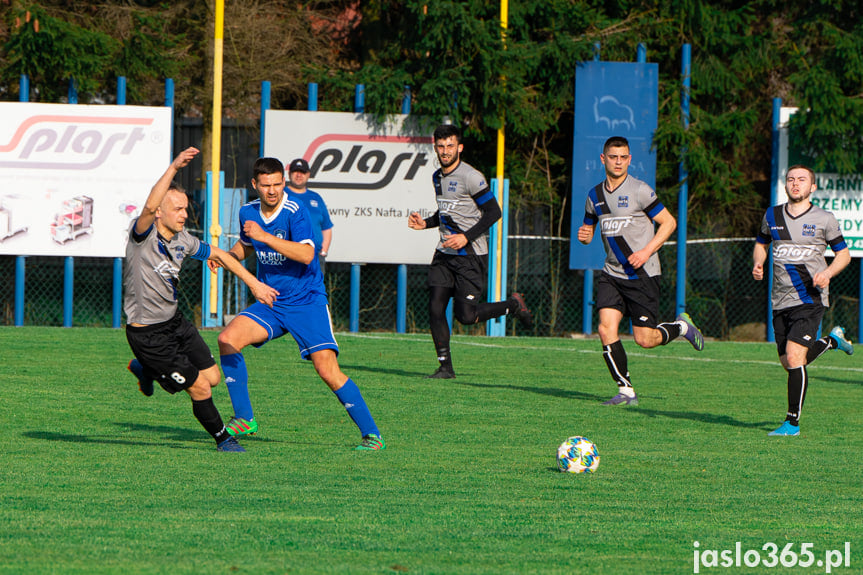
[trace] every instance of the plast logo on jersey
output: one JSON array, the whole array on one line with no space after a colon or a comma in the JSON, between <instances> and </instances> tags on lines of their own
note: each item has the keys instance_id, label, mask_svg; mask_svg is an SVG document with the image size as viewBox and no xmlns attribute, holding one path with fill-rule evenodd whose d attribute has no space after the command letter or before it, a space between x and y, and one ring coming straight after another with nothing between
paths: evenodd
<instances>
[{"instance_id":1,"label":"plast logo on jersey","mask_svg":"<svg viewBox=\"0 0 863 575\"><path fill-rule=\"evenodd\" d=\"M53 115L32 115L21 120L8 142L0 144L0 167L11 168L31 168L65 170L91 170L99 167L113 154L130 156L145 138L145 127L152 125L155 119L142 117Z\"/></svg>"},{"instance_id":2,"label":"plast logo on jersey","mask_svg":"<svg viewBox=\"0 0 863 575\"><path fill-rule=\"evenodd\" d=\"M431 161L431 137L361 135L355 134L323 134L310 144L303 156L309 163L312 182L310 186L316 189L378 190L395 183L414 180L418 172Z\"/></svg>"},{"instance_id":3,"label":"plast logo on jersey","mask_svg":"<svg viewBox=\"0 0 863 575\"><path fill-rule=\"evenodd\" d=\"M633 219L630 215L623 217L614 217L606 218L601 221L601 232L607 235L614 235L619 233L631 224Z\"/></svg>"},{"instance_id":4,"label":"plast logo on jersey","mask_svg":"<svg viewBox=\"0 0 863 575\"><path fill-rule=\"evenodd\" d=\"M819 254L819 249L815 246L805 246L783 245L774 246L773 255L775 259L785 262L789 262L804 261Z\"/></svg>"}]
</instances>

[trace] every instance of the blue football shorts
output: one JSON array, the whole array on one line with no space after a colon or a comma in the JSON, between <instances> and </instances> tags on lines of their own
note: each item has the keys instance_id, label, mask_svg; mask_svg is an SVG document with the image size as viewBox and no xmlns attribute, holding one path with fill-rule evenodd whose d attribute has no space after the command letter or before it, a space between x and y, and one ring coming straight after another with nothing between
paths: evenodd
<instances>
[{"instance_id":1,"label":"blue football shorts","mask_svg":"<svg viewBox=\"0 0 863 575\"><path fill-rule=\"evenodd\" d=\"M292 335L298 345L301 357L307 361L312 353L327 349L333 349L338 356L339 348L334 336L328 305L324 304L294 305L287 305L276 302L272 308L264 304L257 302L240 313L251 319L266 329L268 333L268 340L254 345L258 348L268 341L278 338L288 333Z\"/></svg>"}]
</instances>

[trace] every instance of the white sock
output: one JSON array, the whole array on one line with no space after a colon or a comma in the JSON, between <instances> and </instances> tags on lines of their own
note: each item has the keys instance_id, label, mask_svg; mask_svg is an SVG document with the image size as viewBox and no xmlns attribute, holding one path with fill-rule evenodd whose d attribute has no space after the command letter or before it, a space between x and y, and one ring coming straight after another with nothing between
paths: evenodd
<instances>
[{"instance_id":1,"label":"white sock","mask_svg":"<svg viewBox=\"0 0 863 575\"><path fill-rule=\"evenodd\" d=\"M681 328L680 335L683 336L688 332L688 324L681 320L676 322L680 327Z\"/></svg>"},{"instance_id":2,"label":"white sock","mask_svg":"<svg viewBox=\"0 0 863 575\"><path fill-rule=\"evenodd\" d=\"M634 391L634 388L630 387L619 387L618 389L619 393L625 396L630 397L635 397L636 395Z\"/></svg>"}]
</instances>

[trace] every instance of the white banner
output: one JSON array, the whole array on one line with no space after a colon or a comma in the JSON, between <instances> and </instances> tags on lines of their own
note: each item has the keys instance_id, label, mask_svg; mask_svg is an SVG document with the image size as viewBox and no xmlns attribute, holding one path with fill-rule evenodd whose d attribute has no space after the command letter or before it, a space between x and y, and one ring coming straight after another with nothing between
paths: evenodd
<instances>
[{"instance_id":1,"label":"white banner","mask_svg":"<svg viewBox=\"0 0 863 575\"><path fill-rule=\"evenodd\" d=\"M372 117L359 114L326 112L306 112L267 110L265 118L265 155L280 159L287 166L295 158L304 158L310 164L311 172L308 188L323 196L333 222L333 240L326 260L333 262L362 263L429 264L439 237L437 229L417 231L407 228L408 213L417 211L427 218L437 210L432 175L438 166L432 143L431 129L416 127L430 122L421 118L404 115L391 116L385 124L376 124Z\"/></svg>"},{"instance_id":2,"label":"white banner","mask_svg":"<svg viewBox=\"0 0 863 575\"><path fill-rule=\"evenodd\" d=\"M165 170L171 159L171 110L165 107L100 106L2 102L0 108L0 254L119 257L124 256L126 235L130 221L136 217L152 186Z\"/></svg>"},{"instance_id":3,"label":"white banner","mask_svg":"<svg viewBox=\"0 0 863 575\"><path fill-rule=\"evenodd\" d=\"M828 173L816 173L816 190L810 198L813 204L834 214L837 220L852 257L863 257L863 175L858 174L845 176ZM781 107L779 133L780 140L778 168L779 172L776 194L778 204L786 202L787 198L785 190L785 176L789 163L789 150L788 123L792 115L798 110L794 107ZM832 251L828 249L826 255L832 255Z\"/></svg>"}]
</instances>

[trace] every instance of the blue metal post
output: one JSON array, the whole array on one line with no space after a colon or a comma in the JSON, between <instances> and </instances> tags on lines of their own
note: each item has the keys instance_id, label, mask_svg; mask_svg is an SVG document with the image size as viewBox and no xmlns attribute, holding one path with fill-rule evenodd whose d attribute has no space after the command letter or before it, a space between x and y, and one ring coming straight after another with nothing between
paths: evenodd
<instances>
[{"instance_id":1,"label":"blue metal post","mask_svg":"<svg viewBox=\"0 0 863 575\"><path fill-rule=\"evenodd\" d=\"M772 134L771 184L770 197L770 206L776 205L778 199L777 192L780 177L779 170L780 136L781 111L782 103L781 98L774 98L773 103ZM766 263L765 261L767 285L767 315L766 319L767 331L767 342L775 342L775 336L772 319L773 312L771 295L774 279L772 261L772 250L769 250Z\"/></svg>"},{"instance_id":2,"label":"blue metal post","mask_svg":"<svg viewBox=\"0 0 863 575\"><path fill-rule=\"evenodd\" d=\"M71 255L64 258L64 279L63 302L63 327L72 327L74 291L74 259ZM78 104L78 99L77 87L74 78L70 78L68 89L68 104Z\"/></svg>"},{"instance_id":3,"label":"blue metal post","mask_svg":"<svg viewBox=\"0 0 863 575\"><path fill-rule=\"evenodd\" d=\"M122 265L123 259L120 257L115 257L113 264L112 301L112 328L121 328L122 316ZM117 105L126 105L126 95L127 85L125 77L121 76L117 78Z\"/></svg>"},{"instance_id":4,"label":"blue metal post","mask_svg":"<svg viewBox=\"0 0 863 575\"><path fill-rule=\"evenodd\" d=\"M69 104L78 104L78 96L76 83L74 78L70 78L68 86L67 97Z\"/></svg>"},{"instance_id":5,"label":"blue metal post","mask_svg":"<svg viewBox=\"0 0 863 575\"><path fill-rule=\"evenodd\" d=\"M308 111L318 111L318 83L309 83L308 88Z\"/></svg>"},{"instance_id":6,"label":"blue metal post","mask_svg":"<svg viewBox=\"0 0 863 575\"><path fill-rule=\"evenodd\" d=\"M175 99L174 94L174 83L173 79L169 78L165 80L165 106L171 108L171 140L169 154L169 161L173 160L173 147L174 143L173 139L174 131L174 102Z\"/></svg>"},{"instance_id":7,"label":"blue metal post","mask_svg":"<svg viewBox=\"0 0 863 575\"><path fill-rule=\"evenodd\" d=\"M399 264L397 267L397 306L396 327L397 333L406 333L407 298L407 264ZM402 114L409 115L411 110L411 91L410 86L405 86L405 92L402 102Z\"/></svg>"},{"instance_id":8,"label":"blue metal post","mask_svg":"<svg viewBox=\"0 0 863 575\"><path fill-rule=\"evenodd\" d=\"M637 46L637 63L646 63L647 60L646 55L646 45L643 43L639 43Z\"/></svg>"},{"instance_id":9,"label":"blue metal post","mask_svg":"<svg viewBox=\"0 0 863 575\"><path fill-rule=\"evenodd\" d=\"M361 264L352 262L351 267L350 294L350 305L349 324L351 332L359 332L359 326L360 292ZM365 96L364 85L358 84L355 88L355 112L359 114L364 113L365 101Z\"/></svg>"},{"instance_id":10,"label":"blue metal post","mask_svg":"<svg viewBox=\"0 0 863 575\"><path fill-rule=\"evenodd\" d=\"M592 333L592 316L594 303L592 299L593 293L594 273L594 269L584 269L583 292L583 311L582 332L586 335Z\"/></svg>"},{"instance_id":11,"label":"blue metal post","mask_svg":"<svg viewBox=\"0 0 863 575\"><path fill-rule=\"evenodd\" d=\"M265 142L265 133L266 125L265 121L266 111L270 109L271 105L271 81L263 81L261 91L260 120L260 133L259 154L260 158L264 156Z\"/></svg>"},{"instance_id":12,"label":"blue metal post","mask_svg":"<svg viewBox=\"0 0 863 575\"><path fill-rule=\"evenodd\" d=\"M64 258L64 279L63 302L63 327L72 327L74 290L74 259L71 255Z\"/></svg>"},{"instance_id":13,"label":"blue metal post","mask_svg":"<svg viewBox=\"0 0 863 575\"><path fill-rule=\"evenodd\" d=\"M14 325L19 327L24 325L25 289L25 285L26 263L25 256L17 256L15 264L16 269L15 274L14 317Z\"/></svg>"},{"instance_id":14,"label":"blue metal post","mask_svg":"<svg viewBox=\"0 0 863 575\"><path fill-rule=\"evenodd\" d=\"M679 179L681 183L678 200L677 253L676 304L676 314L678 315L686 311L686 274L687 252L686 248L688 217L688 173L685 162L686 146L681 151L681 156L679 168ZM683 44L682 49L682 67L681 71L683 83L681 98L681 110L683 126L686 131L689 127L691 74L691 44Z\"/></svg>"},{"instance_id":15,"label":"blue metal post","mask_svg":"<svg viewBox=\"0 0 863 575\"><path fill-rule=\"evenodd\" d=\"M14 325L19 327L24 325L25 285L26 261L25 256L17 255L15 263L15 270L14 315ZM29 77L22 74L19 78L19 102L29 102Z\"/></svg>"},{"instance_id":16,"label":"blue metal post","mask_svg":"<svg viewBox=\"0 0 863 575\"><path fill-rule=\"evenodd\" d=\"M601 61L601 45L599 42L595 42L593 46L594 54L594 61L598 62Z\"/></svg>"}]
</instances>

